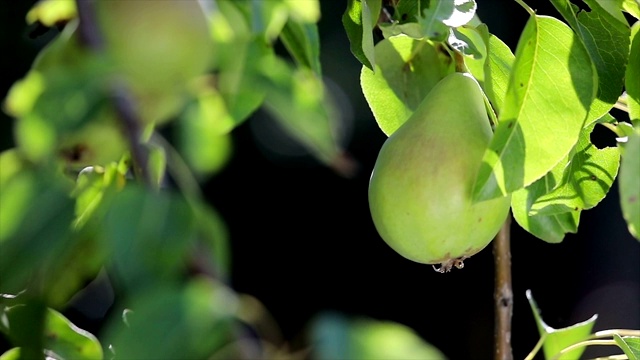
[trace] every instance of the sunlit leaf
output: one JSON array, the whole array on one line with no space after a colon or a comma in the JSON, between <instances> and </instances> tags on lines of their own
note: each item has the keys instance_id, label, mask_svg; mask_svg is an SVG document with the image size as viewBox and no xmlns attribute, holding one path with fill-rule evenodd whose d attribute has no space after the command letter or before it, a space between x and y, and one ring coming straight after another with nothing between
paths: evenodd
<instances>
[{"instance_id":1,"label":"sunlit leaf","mask_svg":"<svg viewBox=\"0 0 640 360\"><path fill-rule=\"evenodd\" d=\"M588 55L572 30L562 22L554 18L545 16L532 16L527 23L519 41L504 104L499 116L500 120L489 148L486 152L475 186L474 197L478 200L489 199L505 195L529 185L543 176L568 154L577 141L596 89L596 75Z\"/></svg>"},{"instance_id":2,"label":"sunlit leaf","mask_svg":"<svg viewBox=\"0 0 640 360\"><path fill-rule=\"evenodd\" d=\"M640 337L623 336L622 338L619 334L614 334L613 339L623 351L629 360L640 360Z\"/></svg>"},{"instance_id":3,"label":"sunlit leaf","mask_svg":"<svg viewBox=\"0 0 640 360\"><path fill-rule=\"evenodd\" d=\"M53 309L48 309L45 324L45 349L52 352L63 359L92 360L98 360L103 359L103 353L101 345L96 337L90 333L77 327L61 314Z\"/></svg>"},{"instance_id":4,"label":"sunlit leaf","mask_svg":"<svg viewBox=\"0 0 640 360\"><path fill-rule=\"evenodd\" d=\"M77 12L74 0L41 0L36 3L29 11L26 16L26 20L28 24L32 24L36 22L39 22L45 26L52 27L60 23L63 23L69 21L77 16Z\"/></svg>"},{"instance_id":5,"label":"sunlit leaf","mask_svg":"<svg viewBox=\"0 0 640 360\"><path fill-rule=\"evenodd\" d=\"M543 345L543 349L546 359L578 359L584 351L584 346L565 353L558 357L555 357L560 351L573 344L586 340L590 335L598 315L595 315L587 320L565 328L555 329L547 325L543 320L540 314L540 311L531 294L531 290L527 290L526 294L535 319L538 330L540 335L545 337Z\"/></svg>"},{"instance_id":6,"label":"sunlit leaf","mask_svg":"<svg viewBox=\"0 0 640 360\"><path fill-rule=\"evenodd\" d=\"M477 6L475 0L455 0L453 1L441 1L431 2L430 7L424 10L418 21L421 26L423 34L430 39L437 41L445 41L449 33L449 28L453 28L462 26L468 23L474 17Z\"/></svg>"},{"instance_id":7,"label":"sunlit leaf","mask_svg":"<svg viewBox=\"0 0 640 360\"><path fill-rule=\"evenodd\" d=\"M19 360L20 358L20 348L12 348L3 353L0 357L0 360Z\"/></svg>"},{"instance_id":8,"label":"sunlit leaf","mask_svg":"<svg viewBox=\"0 0 640 360\"><path fill-rule=\"evenodd\" d=\"M374 42L372 30L374 25L377 21L381 6L381 0L349 0L345 11L342 17L342 23L348 37L352 54L364 65L373 70L375 64L374 49Z\"/></svg>"},{"instance_id":9,"label":"sunlit leaf","mask_svg":"<svg viewBox=\"0 0 640 360\"><path fill-rule=\"evenodd\" d=\"M640 240L640 133L637 129L634 133L628 136L628 141L624 146L620 168L619 183L620 202L624 219L625 219L630 233L635 237Z\"/></svg>"},{"instance_id":10,"label":"sunlit leaf","mask_svg":"<svg viewBox=\"0 0 640 360\"><path fill-rule=\"evenodd\" d=\"M591 0L584 1L590 6L591 11L581 11L577 13L569 0L551 0L553 4L576 33L586 49L597 71L598 77L598 91L596 97L590 107L589 115L586 124L596 120L605 114L613 107L622 91L629 46L629 26L620 12L620 8L607 10L600 5L613 4L610 0L603 1Z\"/></svg>"},{"instance_id":11,"label":"sunlit leaf","mask_svg":"<svg viewBox=\"0 0 640 360\"><path fill-rule=\"evenodd\" d=\"M556 183L554 190L536 199L535 203L531 207L531 214L548 215L578 210L585 210L595 207L607 194L617 175L620 162L620 152L618 147L610 147L599 149L590 142L590 134L594 127L595 123L582 130L579 142L565 160L561 161L547 176L553 177Z\"/></svg>"},{"instance_id":12,"label":"sunlit leaf","mask_svg":"<svg viewBox=\"0 0 640 360\"><path fill-rule=\"evenodd\" d=\"M486 46L480 33L475 28L462 26L464 27L452 28L447 41L451 46L462 54L470 56L476 60L483 60L486 55Z\"/></svg>"},{"instance_id":13,"label":"sunlit leaf","mask_svg":"<svg viewBox=\"0 0 640 360\"><path fill-rule=\"evenodd\" d=\"M622 0L622 6L625 12L629 13L630 14L638 20L640 20L640 1L636 0Z\"/></svg>"},{"instance_id":14,"label":"sunlit leaf","mask_svg":"<svg viewBox=\"0 0 640 360\"><path fill-rule=\"evenodd\" d=\"M627 95L627 102L629 110L629 117L636 126L640 126L640 22L638 22L632 27L631 38L631 43L629 53L629 60L625 77L626 80L625 87Z\"/></svg>"},{"instance_id":15,"label":"sunlit leaf","mask_svg":"<svg viewBox=\"0 0 640 360\"><path fill-rule=\"evenodd\" d=\"M488 52L487 59L484 65L485 78L483 83L483 87L494 108L500 113L507 93L511 71L515 58L509 47L495 35L491 34L488 41Z\"/></svg>"},{"instance_id":16,"label":"sunlit leaf","mask_svg":"<svg viewBox=\"0 0 640 360\"><path fill-rule=\"evenodd\" d=\"M438 349L424 341L414 330L402 324L389 321L381 321L363 317L348 317L338 313L326 312L317 316L311 323L311 341L313 345L314 358L320 360L357 359L384 359L393 360L426 359L435 360L447 358Z\"/></svg>"},{"instance_id":17,"label":"sunlit leaf","mask_svg":"<svg viewBox=\"0 0 640 360\"><path fill-rule=\"evenodd\" d=\"M445 76L454 71L454 65L452 59L441 45L421 40L415 40L406 36L399 36L383 40L376 45L375 49L377 61L375 68L375 72L363 66L360 77L362 90L379 126L385 134L390 135L412 114L430 90Z\"/></svg>"},{"instance_id":18,"label":"sunlit leaf","mask_svg":"<svg viewBox=\"0 0 640 360\"><path fill-rule=\"evenodd\" d=\"M284 3L288 6L290 14L296 21L304 22L309 23L317 23L319 20L321 15L320 8L320 0L284 0Z\"/></svg>"}]
</instances>

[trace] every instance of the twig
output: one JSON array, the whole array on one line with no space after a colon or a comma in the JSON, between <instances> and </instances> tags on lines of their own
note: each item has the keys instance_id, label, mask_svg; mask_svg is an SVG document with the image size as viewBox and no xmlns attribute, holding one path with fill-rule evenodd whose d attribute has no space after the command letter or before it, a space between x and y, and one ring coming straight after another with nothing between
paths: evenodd
<instances>
[{"instance_id":1,"label":"twig","mask_svg":"<svg viewBox=\"0 0 640 360\"><path fill-rule=\"evenodd\" d=\"M152 186L152 182L148 167L148 157L147 152L141 141L142 129L141 124L133 97L125 83L118 82L113 82L111 90L112 101L119 119L124 129L129 145L133 162L133 167L136 174L147 186ZM94 52L99 53L104 50L104 40L97 24L94 2L89 0L76 0L76 4L79 20L78 29L81 40L84 46Z\"/></svg>"},{"instance_id":2,"label":"twig","mask_svg":"<svg viewBox=\"0 0 640 360\"><path fill-rule=\"evenodd\" d=\"M495 308L495 326L494 330L495 344L495 360L509 360L513 359L511 343L511 323L513 308L513 300L511 270L510 237L510 229L511 217L509 214L493 243L493 250L495 265L495 290L494 294Z\"/></svg>"}]
</instances>

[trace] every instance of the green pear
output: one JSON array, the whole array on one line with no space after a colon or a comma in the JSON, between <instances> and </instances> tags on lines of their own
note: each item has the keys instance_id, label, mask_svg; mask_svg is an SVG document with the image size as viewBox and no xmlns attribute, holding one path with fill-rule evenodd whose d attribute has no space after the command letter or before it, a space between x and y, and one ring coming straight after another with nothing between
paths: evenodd
<instances>
[{"instance_id":1,"label":"green pear","mask_svg":"<svg viewBox=\"0 0 640 360\"><path fill-rule=\"evenodd\" d=\"M386 140L379 152L369 183L369 205L374 224L379 234L388 245L405 258L424 264L442 264L438 271L449 271L452 266L462 267L462 260L475 254L487 246L498 232L509 213L510 201L509 196L476 203L472 202L472 188L484 154L493 135L479 85L469 74L453 73L443 78L427 95L410 118Z\"/></svg>"}]
</instances>

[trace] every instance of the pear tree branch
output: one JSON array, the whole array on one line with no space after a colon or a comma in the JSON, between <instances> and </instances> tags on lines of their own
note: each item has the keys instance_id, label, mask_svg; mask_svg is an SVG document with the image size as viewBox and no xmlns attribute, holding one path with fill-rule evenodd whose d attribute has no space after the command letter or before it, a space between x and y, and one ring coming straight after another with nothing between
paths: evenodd
<instances>
[{"instance_id":1,"label":"pear tree branch","mask_svg":"<svg viewBox=\"0 0 640 360\"><path fill-rule=\"evenodd\" d=\"M499 232L493 242L493 250L495 266L495 288L494 292L495 316L494 334L495 340L495 350L494 359L499 360L513 360L511 341L511 324L513 308L513 299L511 269L510 234L511 215L509 215L503 224Z\"/></svg>"},{"instance_id":2,"label":"pear tree branch","mask_svg":"<svg viewBox=\"0 0 640 360\"><path fill-rule=\"evenodd\" d=\"M141 141L142 133L143 132L136 105L126 83L116 81L111 86L111 98L118 118L124 130L129 146L133 163L134 170L138 178L142 180L146 185L151 186L152 182L148 167L148 157L147 152ZM76 4L79 20L78 29L81 41L85 47L96 53L100 53L104 51L104 40L96 22L95 2L87 0L76 0Z\"/></svg>"}]
</instances>

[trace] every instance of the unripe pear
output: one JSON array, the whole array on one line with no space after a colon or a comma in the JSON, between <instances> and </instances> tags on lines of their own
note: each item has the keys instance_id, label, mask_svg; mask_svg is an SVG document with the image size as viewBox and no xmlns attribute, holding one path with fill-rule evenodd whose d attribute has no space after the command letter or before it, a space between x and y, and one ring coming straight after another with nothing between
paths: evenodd
<instances>
[{"instance_id":1,"label":"unripe pear","mask_svg":"<svg viewBox=\"0 0 640 360\"><path fill-rule=\"evenodd\" d=\"M477 253L489 244L508 216L510 201L509 196L476 203L472 202L472 189L485 152L492 137L492 132L479 85L469 74L453 73L442 79L428 94L411 117L386 140L379 153L369 182L369 205L374 224L379 234L388 245L405 258L424 264L441 264L439 271L448 271L453 266L462 267L461 261Z\"/></svg>"}]
</instances>

